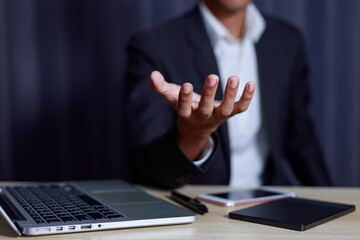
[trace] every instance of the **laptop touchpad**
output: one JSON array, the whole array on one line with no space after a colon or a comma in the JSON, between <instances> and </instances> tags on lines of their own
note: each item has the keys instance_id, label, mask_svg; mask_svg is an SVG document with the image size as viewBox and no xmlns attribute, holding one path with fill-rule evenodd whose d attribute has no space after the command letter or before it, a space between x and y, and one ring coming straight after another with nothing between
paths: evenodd
<instances>
[{"instance_id":1,"label":"laptop touchpad","mask_svg":"<svg viewBox=\"0 0 360 240\"><path fill-rule=\"evenodd\" d=\"M112 192L93 193L94 196L98 199L106 203L115 205L119 205L133 203L138 203L153 202L160 201L160 200L144 192L140 191L110 191Z\"/></svg>"}]
</instances>

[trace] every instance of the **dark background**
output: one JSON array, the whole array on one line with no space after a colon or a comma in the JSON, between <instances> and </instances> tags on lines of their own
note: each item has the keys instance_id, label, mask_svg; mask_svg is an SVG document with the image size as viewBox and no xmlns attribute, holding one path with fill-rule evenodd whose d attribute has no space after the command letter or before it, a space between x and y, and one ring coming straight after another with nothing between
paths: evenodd
<instances>
[{"instance_id":1,"label":"dark background","mask_svg":"<svg viewBox=\"0 0 360 240\"><path fill-rule=\"evenodd\" d=\"M0 180L55 180L105 178L121 178L132 180L126 159L126 142L122 117L124 105L122 98L124 90L125 46L130 35L135 32L150 28L195 6L196 0L0 0ZM300 28L305 36L311 69L310 81L313 98L311 113L314 118L318 135L324 148L326 158L336 185L360 186L360 4L359 0L254 0L261 10L291 22Z\"/></svg>"}]
</instances>

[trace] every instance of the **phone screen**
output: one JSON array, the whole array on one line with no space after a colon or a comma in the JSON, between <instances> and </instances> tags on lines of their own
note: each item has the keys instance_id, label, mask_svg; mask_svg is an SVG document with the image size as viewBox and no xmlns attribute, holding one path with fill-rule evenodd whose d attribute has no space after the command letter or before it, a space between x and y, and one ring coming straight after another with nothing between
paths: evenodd
<instances>
[{"instance_id":1,"label":"phone screen","mask_svg":"<svg viewBox=\"0 0 360 240\"><path fill-rule=\"evenodd\" d=\"M217 197L218 197L236 201L238 200L249 199L264 197L279 195L280 193L271 192L269 191L261 190L255 189L257 190L247 190L239 191L227 192L215 194L210 194Z\"/></svg>"}]
</instances>

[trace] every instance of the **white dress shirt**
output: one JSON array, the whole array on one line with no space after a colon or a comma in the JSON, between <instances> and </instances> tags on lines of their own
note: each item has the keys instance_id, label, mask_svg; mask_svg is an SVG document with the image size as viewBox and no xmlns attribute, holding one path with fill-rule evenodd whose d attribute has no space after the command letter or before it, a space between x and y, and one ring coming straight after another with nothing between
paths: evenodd
<instances>
[{"instance_id":1,"label":"white dress shirt","mask_svg":"<svg viewBox=\"0 0 360 240\"><path fill-rule=\"evenodd\" d=\"M200 4L200 11L204 21L214 52L217 61L220 77L223 92L230 76L239 76L240 80L240 84L236 100L238 101L248 80L256 83L256 90L248 110L233 117L227 120L231 155L230 158L231 163L230 186L245 187L256 187L261 185L261 176L265 163L265 158L267 151L267 145L265 139L265 132L262 123L260 97L260 86L258 77L257 58L254 44L258 42L266 27L265 21L254 4L250 3L247 7L246 11L245 30L243 37L240 39L235 39L226 28L211 12L202 1ZM195 164L200 164L205 161L212 152L206 150L205 159Z\"/></svg>"}]
</instances>

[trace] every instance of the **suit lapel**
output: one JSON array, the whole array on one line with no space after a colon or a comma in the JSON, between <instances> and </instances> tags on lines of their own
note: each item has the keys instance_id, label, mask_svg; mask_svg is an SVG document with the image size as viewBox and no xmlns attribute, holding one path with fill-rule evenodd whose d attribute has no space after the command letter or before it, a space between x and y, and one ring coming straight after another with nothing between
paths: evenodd
<instances>
[{"instance_id":1,"label":"suit lapel","mask_svg":"<svg viewBox=\"0 0 360 240\"><path fill-rule=\"evenodd\" d=\"M200 12L198 8L196 8L191 15L188 22L187 31L187 37L189 46L191 47L193 51L192 60L198 74L198 80L194 80L194 90L200 93L202 89L204 81L209 74L215 74L219 76L219 72L215 56L201 16ZM222 146L225 150L225 154L224 159L228 167L228 173L230 176L230 155L227 125L228 124L224 123L218 129L220 140ZM223 96L221 83L220 82L216 94L215 99L221 100Z\"/></svg>"},{"instance_id":2,"label":"suit lapel","mask_svg":"<svg viewBox=\"0 0 360 240\"><path fill-rule=\"evenodd\" d=\"M267 132L268 141L269 149L274 149L274 148L278 141L277 140L280 133L279 128L281 113L281 105L284 86L282 82L282 76L281 71L287 71L284 69L279 69L278 56L274 54L274 50L268 50L273 48L278 44L277 39L272 37L268 32L271 27L270 23L267 20L267 27L256 47L257 58L261 98L262 120Z\"/></svg>"},{"instance_id":3,"label":"suit lapel","mask_svg":"<svg viewBox=\"0 0 360 240\"><path fill-rule=\"evenodd\" d=\"M255 46L257 56L258 74L260 86L261 106L263 118L266 121L268 118L269 113L265 110L269 109L265 106L269 103L271 104L271 93L268 91L273 88L270 85L274 83L271 80L272 73L266 63L272 62L271 61L269 54L270 51L267 49L266 40L266 32L265 30L264 34L260 40Z\"/></svg>"},{"instance_id":4,"label":"suit lapel","mask_svg":"<svg viewBox=\"0 0 360 240\"><path fill-rule=\"evenodd\" d=\"M209 74L214 74L219 75L218 67L215 56L213 52L211 44L207 34L206 29L201 16L200 12L197 7L189 19L187 29L187 35L188 43L191 48L193 52L192 59L194 65L198 73L198 80L195 87L197 87L201 91L204 82L206 78ZM220 84L216 93L216 99L220 100L222 97L221 85Z\"/></svg>"}]
</instances>

